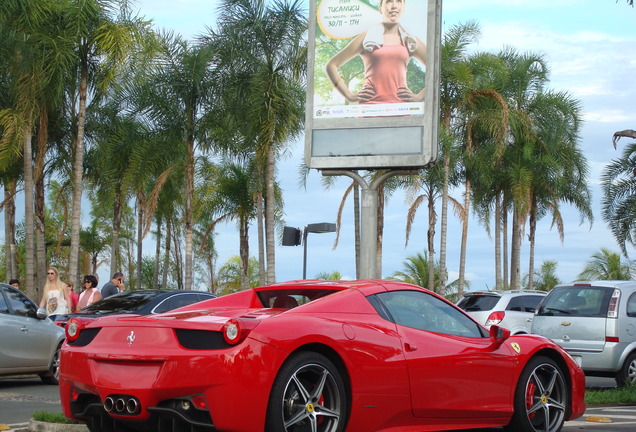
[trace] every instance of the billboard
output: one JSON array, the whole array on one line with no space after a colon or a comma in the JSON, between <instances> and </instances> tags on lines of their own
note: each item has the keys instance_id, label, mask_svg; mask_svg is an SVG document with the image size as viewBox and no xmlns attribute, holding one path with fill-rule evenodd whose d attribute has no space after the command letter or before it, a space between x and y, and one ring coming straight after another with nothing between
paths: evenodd
<instances>
[{"instance_id":1,"label":"billboard","mask_svg":"<svg viewBox=\"0 0 636 432\"><path fill-rule=\"evenodd\" d=\"M437 155L437 128L439 97L439 57L441 0L310 0L307 102L305 145L305 162L309 168L326 169L421 168L435 162Z\"/></svg>"}]
</instances>

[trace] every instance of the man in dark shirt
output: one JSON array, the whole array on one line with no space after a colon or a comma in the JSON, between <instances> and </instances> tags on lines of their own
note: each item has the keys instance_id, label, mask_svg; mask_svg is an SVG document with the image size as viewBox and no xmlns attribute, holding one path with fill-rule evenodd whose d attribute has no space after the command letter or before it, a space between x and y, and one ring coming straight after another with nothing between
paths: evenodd
<instances>
[{"instance_id":1,"label":"man in dark shirt","mask_svg":"<svg viewBox=\"0 0 636 432\"><path fill-rule=\"evenodd\" d=\"M125 277L122 272L116 272L112 277L112 279L103 286L101 290L102 297L105 298L124 291L124 281Z\"/></svg>"}]
</instances>

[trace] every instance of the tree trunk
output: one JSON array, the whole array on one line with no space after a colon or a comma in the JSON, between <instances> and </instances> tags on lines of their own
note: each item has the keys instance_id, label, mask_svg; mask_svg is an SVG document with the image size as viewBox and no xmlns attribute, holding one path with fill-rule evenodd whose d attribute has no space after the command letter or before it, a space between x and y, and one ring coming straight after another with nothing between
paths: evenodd
<instances>
[{"instance_id":1,"label":"tree trunk","mask_svg":"<svg viewBox=\"0 0 636 432\"><path fill-rule=\"evenodd\" d=\"M528 282L527 289L531 290L534 289L534 263L535 241L536 236L537 214L537 210L536 201L533 197L529 225L529 244L530 248L529 255L529 259Z\"/></svg>"},{"instance_id":2,"label":"tree trunk","mask_svg":"<svg viewBox=\"0 0 636 432\"><path fill-rule=\"evenodd\" d=\"M438 289L435 285L435 262L434 258L435 254L434 249L434 243L436 219L435 202L432 188L429 188L428 195L428 217L429 221L427 235L428 257L428 289L438 293Z\"/></svg>"},{"instance_id":3,"label":"tree trunk","mask_svg":"<svg viewBox=\"0 0 636 432\"><path fill-rule=\"evenodd\" d=\"M139 193L137 199L138 203L137 208L137 214L138 218L137 223L137 277L136 286L137 284L137 290L141 290L142 286L142 271L143 253L142 249L143 237L143 223L144 213L143 209L145 204L143 194Z\"/></svg>"},{"instance_id":4,"label":"tree trunk","mask_svg":"<svg viewBox=\"0 0 636 432\"><path fill-rule=\"evenodd\" d=\"M502 233L503 257L502 261L503 269L503 289L509 289L510 285L509 272L509 260L508 235L508 214L505 196L505 192L504 195L502 205Z\"/></svg>"},{"instance_id":5,"label":"tree trunk","mask_svg":"<svg viewBox=\"0 0 636 432\"><path fill-rule=\"evenodd\" d=\"M497 193L495 197L495 221L494 225L495 235L495 274L496 280L495 289L501 290L503 286L502 280L501 251L501 237L502 221L502 217L501 194Z\"/></svg>"},{"instance_id":6,"label":"tree trunk","mask_svg":"<svg viewBox=\"0 0 636 432\"><path fill-rule=\"evenodd\" d=\"M264 228L263 197L262 192L259 191L257 194L256 205L257 210L258 244L259 270L259 286L266 285L267 277L266 270L265 243Z\"/></svg>"},{"instance_id":7,"label":"tree trunk","mask_svg":"<svg viewBox=\"0 0 636 432\"><path fill-rule=\"evenodd\" d=\"M440 295L445 296L446 294L446 287L448 275L446 265L446 247L447 229L448 207L449 180L450 166L450 156L444 151L443 159L444 167L443 165L444 172L442 194L441 222L440 243L439 273Z\"/></svg>"},{"instance_id":8,"label":"tree trunk","mask_svg":"<svg viewBox=\"0 0 636 432\"><path fill-rule=\"evenodd\" d=\"M122 270L121 254L119 241L119 237L123 211L121 190L118 186L114 196L113 211L113 224L111 250L111 261L110 276L117 272Z\"/></svg>"},{"instance_id":9,"label":"tree trunk","mask_svg":"<svg viewBox=\"0 0 636 432\"><path fill-rule=\"evenodd\" d=\"M241 265L241 274L240 278L241 290L245 290L250 288L249 273L249 233L248 235L249 223L247 217L241 217L239 230L240 245L239 249Z\"/></svg>"},{"instance_id":10,"label":"tree trunk","mask_svg":"<svg viewBox=\"0 0 636 432\"><path fill-rule=\"evenodd\" d=\"M42 293L34 278L34 203L33 190L34 192L32 159L32 132L30 124L24 127L24 147L23 151L24 165L25 199L25 281L26 294L33 299L41 299Z\"/></svg>"},{"instance_id":11,"label":"tree trunk","mask_svg":"<svg viewBox=\"0 0 636 432\"><path fill-rule=\"evenodd\" d=\"M79 276L78 271L79 259L81 221L81 209L83 169L84 143L84 134L86 114L87 90L87 71L86 67L82 67L80 82L79 103L77 135L76 139L75 148L73 172L73 187L71 237L71 244L69 262L69 269L68 278L77 286L79 286Z\"/></svg>"},{"instance_id":12,"label":"tree trunk","mask_svg":"<svg viewBox=\"0 0 636 432\"><path fill-rule=\"evenodd\" d=\"M360 278L360 247L361 243L360 234L360 189L358 183L354 181L353 183L354 213L354 235L355 245L354 243L355 251L356 280Z\"/></svg>"},{"instance_id":13,"label":"tree trunk","mask_svg":"<svg viewBox=\"0 0 636 432\"><path fill-rule=\"evenodd\" d=\"M194 136L188 138L187 149L187 153L185 187L185 192L186 196L185 203L185 237L186 241L185 250L185 281L184 290L191 290L193 281L193 213L192 209L194 196Z\"/></svg>"},{"instance_id":14,"label":"tree trunk","mask_svg":"<svg viewBox=\"0 0 636 432\"><path fill-rule=\"evenodd\" d=\"M520 289L520 260L521 238L521 233L522 219L518 212L518 209L515 207L513 215L512 238L511 263L510 274L511 272L510 285L510 289Z\"/></svg>"},{"instance_id":15,"label":"tree trunk","mask_svg":"<svg viewBox=\"0 0 636 432\"><path fill-rule=\"evenodd\" d=\"M383 239L384 217L384 210L385 200L384 185L382 184L378 186L377 194L378 194L378 206L377 223L377 241L376 264L376 272L375 277L381 280L382 276L382 249Z\"/></svg>"},{"instance_id":16,"label":"tree trunk","mask_svg":"<svg viewBox=\"0 0 636 432\"><path fill-rule=\"evenodd\" d=\"M466 256L467 248L468 226L470 214L470 203L471 185L471 181L467 178L465 187L464 206L464 215L462 222L461 244L460 253L459 274L458 281L458 298L462 298L464 290L465 276Z\"/></svg>"},{"instance_id":17,"label":"tree trunk","mask_svg":"<svg viewBox=\"0 0 636 432\"><path fill-rule=\"evenodd\" d=\"M169 216L166 220L166 232L165 239L164 260L162 278L161 286L163 289L167 289L167 285L168 275L170 264L171 242L172 236L171 223L171 219Z\"/></svg>"},{"instance_id":18,"label":"tree trunk","mask_svg":"<svg viewBox=\"0 0 636 432\"><path fill-rule=\"evenodd\" d=\"M161 255L162 226L162 219L161 215L157 215L157 219L156 223L157 227L156 243L155 256L155 261L152 284L152 288L159 288L159 274Z\"/></svg>"},{"instance_id":19,"label":"tree trunk","mask_svg":"<svg viewBox=\"0 0 636 432\"><path fill-rule=\"evenodd\" d=\"M46 109L41 109L39 117L39 123L37 133L37 152L35 156L34 178L35 188L35 221L36 263L35 274L34 276L38 286L43 285L46 281L47 266L46 257L45 232L45 186L44 177L46 149L47 145L48 117Z\"/></svg>"},{"instance_id":20,"label":"tree trunk","mask_svg":"<svg viewBox=\"0 0 636 432\"><path fill-rule=\"evenodd\" d=\"M15 235L15 216L16 212L15 197L17 181L13 179L4 183L4 208L5 234L5 244L6 256L5 260L7 280L14 279L19 279L19 276L17 268ZM27 285L23 285L24 290Z\"/></svg>"},{"instance_id":21,"label":"tree trunk","mask_svg":"<svg viewBox=\"0 0 636 432\"><path fill-rule=\"evenodd\" d=\"M274 142L270 141L267 151L266 158L266 186L265 209L266 241L267 267L267 284L272 284L276 282L275 271L275 228L274 221L275 193L274 183L275 179L275 165Z\"/></svg>"}]
</instances>

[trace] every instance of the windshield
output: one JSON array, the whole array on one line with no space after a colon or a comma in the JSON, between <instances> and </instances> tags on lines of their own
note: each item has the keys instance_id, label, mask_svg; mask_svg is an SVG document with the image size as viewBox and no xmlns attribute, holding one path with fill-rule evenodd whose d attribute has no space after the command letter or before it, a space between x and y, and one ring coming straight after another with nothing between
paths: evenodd
<instances>
[{"instance_id":1,"label":"windshield","mask_svg":"<svg viewBox=\"0 0 636 432\"><path fill-rule=\"evenodd\" d=\"M544 300L536 315L543 316L574 316L603 317L607 316L607 311L614 288L606 287L580 286L568 286L554 288Z\"/></svg>"}]
</instances>

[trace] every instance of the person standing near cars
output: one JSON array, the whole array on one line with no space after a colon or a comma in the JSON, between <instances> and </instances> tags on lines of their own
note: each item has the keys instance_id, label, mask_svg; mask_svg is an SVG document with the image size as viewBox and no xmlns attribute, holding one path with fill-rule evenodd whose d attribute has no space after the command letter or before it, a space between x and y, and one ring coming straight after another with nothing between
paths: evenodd
<instances>
[{"instance_id":1,"label":"person standing near cars","mask_svg":"<svg viewBox=\"0 0 636 432\"><path fill-rule=\"evenodd\" d=\"M75 291L73 282L67 281L66 284L70 303L69 304L69 313L73 313L77 311L77 306L79 298L78 294Z\"/></svg>"},{"instance_id":2,"label":"person standing near cars","mask_svg":"<svg viewBox=\"0 0 636 432\"><path fill-rule=\"evenodd\" d=\"M45 307L49 315L65 314L69 312L69 295L67 285L59 280L59 271L54 267L49 267L47 271L47 281L43 289L42 298L39 305L41 307Z\"/></svg>"},{"instance_id":3,"label":"person standing near cars","mask_svg":"<svg viewBox=\"0 0 636 432\"><path fill-rule=\"evenodd\" d=\"M101 290L101 294L103 298L106 298L124 291L124 281L125 277L122 272L117 272L112 276L111 280L104 285Z\"/></svg>"},{"instance_id":4,"label":"person standing near cars","mask_svg":"<svg viewBox=\"0 0 636 432\"><path fill-rule=\"evenodd\" d=\"M83 280L83 284L84 288L80 294L78 303L77 310L80 310L93 303L102 299L102 295L97 288L97 280L95 276L91 275L86 275Z\"/></svg>"}]
</instances>

